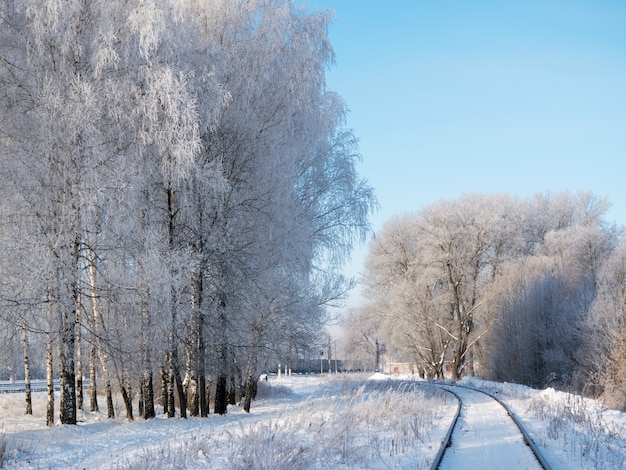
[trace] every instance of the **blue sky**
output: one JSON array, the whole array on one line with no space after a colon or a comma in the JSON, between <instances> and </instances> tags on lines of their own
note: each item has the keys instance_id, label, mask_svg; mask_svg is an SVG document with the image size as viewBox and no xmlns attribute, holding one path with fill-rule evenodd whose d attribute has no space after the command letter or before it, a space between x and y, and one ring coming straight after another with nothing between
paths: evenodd
<instances>
[{"instance_id":1,"label":"blue sky","mask_svg":"<svg viewBox=\"0 0 626 470\"><path fill-rule=\"evenodd\" d=\"M453 199L472 192L507 193L525 197L539 191L590 190L613 203L607 219L626 226L626 2L622 0L518 1L437 1L313 0L306 2L312 8L334 10L336 16L329 32L336 55L336 65L327 73L327 86L344 97L350 110L347 123L358 137L363 160L359 171L375 189L381 208L371 220L376 231L393 215L416 211L441 199ZM346 273L353 276L361 272L365 249L356 250Z\"/></svg>"}]
</instances>

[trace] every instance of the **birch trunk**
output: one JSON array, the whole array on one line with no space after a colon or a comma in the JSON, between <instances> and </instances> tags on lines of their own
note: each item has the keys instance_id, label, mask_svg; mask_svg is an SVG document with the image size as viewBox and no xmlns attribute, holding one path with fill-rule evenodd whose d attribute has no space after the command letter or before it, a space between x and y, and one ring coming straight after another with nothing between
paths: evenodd
<instances>
[{"instance_id":1,"label":"birch trunk","mask_svg":"<svg viewBox=\"0 0 626 470\"><path fill-rule=\"evenodd\" d=\"M58 348L59 359L60 401L60 422L63 424L76 424L76 403L75 364L74 360L75 348L75 321L73 313L61 306L61 319L60 340Z\"/></svg>"},{"instance_id":2,"label":"birch trunk","mask_svg":"<svg viewBox=\"0 0 626 470\"><path fill-rule=\"evenodd\" d=\"M172 325L172 330L170 333L170 349L168 357L168 366L169 372L167 389L168 405L168 417L175 417L175 391L177 392L179 400L180 418L186 418L186 406L187 408L186 398L179 371L178 354L177 346L175 342L174 325ZM173 314L172 323L174 324L175 320L175 314Z\"/></svg>"},{"instance_id":3,"label":"birch trunk","mask_svg":"<svg viewBox=\"0 0 626 470\"><path fill-rule=\"evenodd\" d=\"M173 353L172 355L171 344L172 340L170 339L170 349L167 361L168 365L168 369L166 385L166 391L167 415L169 419L175 417L175 400L174 383L175 381L174 376ZM174 334L170 333L170 337Z\"/></svg>"},{"instance_id":4,"label":"birch trunk","mask_svg":"<svg viewBox=\"0 0 626 470\"><path fill-rule=\"evenodd\" d=\"M81 329L81 302L80 291L79 289L76 310L76 324L75 328L76 334L76 372L77 406L77 410L83 410L83 401L84 397L83 386L82 361L81 338L82 340Z\"/></svg>"},{"instance_id":5,"label":"birch trunk","mask_svg":"<svg viewBox=\"0 0 626 470\"><path fill-rule=\"evenodd\" d=\"M91 301L91 310L94 334L95 338L99 341L97 350L101 366L103 378L105 385L105 390L107 406L107 414L108 418L115 418L115 413L113 403L110 376L108 366L110 362L106 349L108 345L104 344L106 332L104 328L104 322L98 307L96 286L96 268L94 262L93 253L87 249L87 255L89 263L88 269L89 281L89 290Z\"/></svg>"},{"instance_id":6,"label":"birch trunk","mask_svg":"<svg viewBox=\"0 0 626 470\"><path fill-rule=\"evenodd\" d=\"M29 357L29 350L28 333L25 325L22 329L23 356L24 360L25 393L25 414L29 415L33 415L32 407L31 384L30 362Z\"/></svg>"},{"instance_id":7,"label":"birch trunk","mask_svg":"<svg viewBox=\"0 0 626 470\"><path fill-rule=\"evenodd\" d=\"M114 357L114 363L119 384L127 414L127 418L130 422L134 420L134 415L132 405L132 382L127 367L124 366L123 361L120 361L122 370L121 379L117 363ZM128 323L128 318L124 316L124 326L126 331L130 331L130 326Z\"/></svg>"},{"instance_id":8,"label":"birch trunk","mask_svg":"<svg viewBox=\"0 0 626 470\"><path fill-rule=\"evenodd\" d=\"M96 347L93 343L90 348L89 361L89 373L90 385L89 389L90 393L90 412L98 412L99 408L97 399L97 395L96 372L97 367L96 360L97 362Z\"/></svg>"},{"instance_id":9,"label":"birch trunk","mask_svg":"<svg viewBox=\"0 0 626 470\"><path fill-rule=\"evenodd\" d=\"M150 419L156 417L154 402L153 374L150 369L144 370L142 394L143 396L143 415L144 419Z\"/></svg>"},{"instance_id":10,"label":"birch trunk","mask_svg":"<svg viewBox=\"0 0 626 470\"><path fill-rule=\"evenodd\" d=\"M160 370L161 382L161 400L165 415L169 416L169 404L168 381L168 376L165 368L161 366Z\"/></svg>"},{"instance_id":11,"label":"birch trunk","mask_svg":"<svg viewBox=\"0 0 626 470\"><path fill-rule=\"evenodd\" d=\"M215 400L214 409L214 413L222 415L227 413L227 379L225 373L221 373L217 376L216 385Z\"/></svg>"},{"instance_id":12,"label":"birch trunk","mask_svg":"<svg viewBox=\"0 0 626 470\"><path fill-rule=\"evenodd\" d=\"M238 401L239 386L241 375L240 370L238 370L230 375L229 381L228 398L228 404L232 405L236 405Z\"/></svg>"},{"instance_id":13,"label":"birch trunk","mask_svg":"<svg viewBox=\"0 0 626 470\"><path fill-rule=\"evenodd\" d=\"M150 301L153 294L148 281L145 287L145 296L142 300L141 323L142 321L141 336L142 372L141 384L142 408L139 413L145 419L150 419L156 417L155 406L155 398L153 380L153 371L151 343L152 322ZM141 214L141 231L150 231L149 211L144 210ZM151 201L150 192L147 188L142 191L143 204L147 207L151 207ZM141 264L141 279L149 279L149 275L144 264ZM163 403L166 414L167 408Z\"/></svg>"},{"instance_id":14,"label":"birch trunk","mask_svg":"<svg viewBox=\"0 0 626 470\"><path fill-rule=\"evenodd\" d=\"M51 330L52 332L52 310L53 308L49 298L48 300L46 334L47 343L46 348L46 369L47 391L46 423L50 427L54 426L54 390L53 367L53 344Z\"/></svg>"},{"instance_id":15,"label":"birch trunk","mask_svg":"<svg viewBox=\"0 0 626 470\"><path fill-rule=\"evenodd\" d=\"M186 351L186 365L185 378L183 382L186 393L189 412L190 416L194 417L199 415L199 399L197 373L196 367L197 363L196 350L196 332L193 326L188 327L188 335Z\"/></svg>"},{"instance_id":16,"label":"birch trunk","mask_svg":"<svg viewBox=\"0 0 626 470\"><path fill-rule=\"evenodd\" d=\"M190 416L194 417L200 415L199 390L199 386L197 378L194 370L189 378L187 389L189 412Z\"/></svg>"},{"instance_id":17,"label":"birch trunk","mask_svg":"<svg viewBox=\"0 0 626 470\"><path fill-rule=\"evenodd\" d=\"M134 419L132 407L132 402L130 388L130 382L124 369L121 374L112 351L112 346L109 340L107 331L103 316L98 306L98 293L96 287L96 279L97 273L95 255L91 249L85 248L88 264L89 290L91 300L92 312L95 335L100 341L100 354L107 396L107 406L109 419L114 417L114 413L109 372L107 368L109 364L112 365L122 396L126 412L127 418L130 422ZM124 323L126 329L128 329L128 324Z\"/></svg>"},{"instance_id":18,"label":"birch trunk","mask_svg":"<svg viewBox=\"0 0 626 470\"><path fill-rule=\"evenodd\" d=\"M132 401L130 393L123 381L119 380L118 376L118 382L120 385L120 389L125 407L126 412L128 421L133 421L134 419L132 405Z\"/></svg>"},{"instance_id":19,"label":"birch trunk","mask_svg":"<svg viewBox=\"0 0 626 470\"><path fill-rule=\"evenodd\" d=\"M205 373L203 328L204 330L204 318L202 308L202 274L200 273L195 275L194 288L194 294L192 300L193 324L189 330L187 365L188 376L189 378L187 389L187 393L189 404L190 416L207 416L205 400L206 401L205 385L202 379Z\"/></svg>"},{"instance_id":20,"label":"birch trunk","mask_svg":"<svg viewBox=\"0 0 626 470\"><path fill-rule=\"evenodd\" d=\"M256 381L256 367L252 359L248 368L246 380L246 387L245 391L243 408L245 412L249 413L250 411L253 392L257 386Z\"/></svg>"},{"instance_id":21,"label":"birch trunk","mask_svg":"<svg viewBox=\"0 0 626 470\"><path fill-rule=\"evenodd\" d=\"M227 359L226 336L226 317L225 308L226 306L225 295L221 294L218 298L218 310L217 327L219 332L220 344L218 345L219 351L218 362L217 366L218 370L218 374L216 380L216 387L214 405L214 412L221 415L226 414L228 402L227 389L227 381L226 372L228 368Z\"/></svg>"},{"instance_id":22,"label":"birch trunk","mask_svg":"<svg viewBox=\"0 0 626 470\"><path fill-rule=\"evenodd\" d=\"M244 394L244 411L249 413L254 392L257 386L256 374L258 347L260 343L263 331L262 325L257 324L254 329L255 333L254 340L251 351L247 372L245 393Z\"/></svg>"},{"instance_id":23,"label":"birch trunk","mask_svg":"<svg viewBox=\"0 0 626 470\"><path fill-rule=\"evenodd\" d=\"M199 385L198 383L199 390L200 412L200 417L208 417L208 396L206 392L207 387L206 382L205 375L201 374L199 377Z\"/></svg>"},{"instance_id":24,"label":"birch trunk","mask_svg":"<svg viewBox=\"0 0 626 470\"><path fill-rule=\"evenodd\" d=\"M103 371L103 376L105 384L105 391L107 407L107 417L111 419L115 417L114 404L113 404L111 384L110 379L107 368L103 365L102 367ZM102 356L100 361L106 362L102 360Z\"/></svg>"},{"instance_id":25,"label":"birch trunk","mask_svg":"<svg viewBox=\"0 0 626 470\"><path fill-rule=\"evenodd\" d=\"M171 307L171 323L170 327L168 365L169 370L168 391L168 417L175 417L174 387L176 387L179 400L180 416L186 419L187 404L183 385L180 376L178 349L176 338L177 326L178 302L175 285L172 285L170 289ZM174 190L169 186L166 191L168 214L168 244L171 254L175 252L175 243L174 236L176 211L174 199Z\"/></svg>"},{"instance_id":26,"label":"birch trunk","mask_svg":"<svg viewBox=\"0 0 626 470\"><path fill-rule=\"evenodd\" d=\"M143 364L144 369L143 373L141 389L142 401L142 408L140 412L144 419L150 419L155 417L153 378L153 374L151 365L150 350L150 340L149 336L150 326L150 318L148 306L145 305L142 314L142 342ZM148 293L148 299L150 294Z\"/></svg>"},{"instance_id":27,"label":"birch trunk","mask_svg":"<svg viewBox=\"0 0 626 470\"><path fill-rule=\"evenodd\" d=\"M204 312L202 308L202 298L203 294L202 277L201 272L198 276L198 302L197 323L196 327L197 333L197 365L198 387L198 399L200 407L200 416L205 418L208 414L208 411L206 403L206 391L205 376L206 372L205 363L205 352L204 331L205 319Z\"/></svg>"},{"instance_id":28,"label":"birch trunk","mask_svg":"<svg viewBox=\"0 0 626 470\"><path fill-rule=\"evenodd\" d=\"M138 405L138 412L139 416L144 416L144 380L143 375L140 380L139 392Z\"/></svg>"}]
</instances>

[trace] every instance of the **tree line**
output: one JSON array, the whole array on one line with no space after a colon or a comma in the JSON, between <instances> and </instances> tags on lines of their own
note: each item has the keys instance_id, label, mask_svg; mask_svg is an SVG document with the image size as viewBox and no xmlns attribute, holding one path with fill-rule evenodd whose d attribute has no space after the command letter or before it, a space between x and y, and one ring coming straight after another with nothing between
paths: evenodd
<instances>
[{"instance_id":1,"label":"tree line","mask_svg":"<svg viewBox=\"0 0 626 470\"><path fill-rule=\"evenodd\" d=\"M145 1L107 1L3 0L0 4L0 212L0 321L5 339L2 351L11 367L19 356L27 386L26 411L31 413L29 376L45 374L48 382L48 425L54 424L53 378L60 379L60 423L76 424L78 409L87 409L82 382L89 376L89 410L99 410L98 391L104 391L108 416L114 416L113 392L120 391L128 419L154 417L157 396L167 416L208 415L210 402L221 415L239 394L249 411L257 374L269 361L285 363L317 349L324 336L325 307L341 298L351 283L340 275L340 268L355 241L364 239L369 229L367 217L376 204L371 187L356 173L359 156L355 135L345 127L346 106L338 95L326 89L324 76L334 57L328 38L329 12L311 12L289 0Z\"/></svg>"},{"instance_id":2,"label":"tree line","mask_svg":"<svg viewBox=\"0 0 626 470\"><path fill-rule=\"evenodd\" d=\"M612 405L622 408L626 406L625 370L626 316L626 251L623 239L623 229L604 220L609 204L607 200L589 192L539 193L527 199L508 195L474 194L435 203L414 214L398 216L388 221L370 244L362 280L366 302L362 307L351 312L348 347L363 359L377 357L383 344L389 360L412 362L421 376L441 379L448 367L454 380L472 373L493 380L516 382L534 387L555 386L603 398Z\"/></svg>"}]
</instances>

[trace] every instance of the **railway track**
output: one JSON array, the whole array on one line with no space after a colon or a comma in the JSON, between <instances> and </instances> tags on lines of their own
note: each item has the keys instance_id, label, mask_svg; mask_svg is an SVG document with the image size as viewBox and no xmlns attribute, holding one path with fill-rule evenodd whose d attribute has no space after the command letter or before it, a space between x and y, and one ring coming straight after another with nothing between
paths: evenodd
<instances>
[{"instance_id":1,"label":"railway track","mask_svg":"<svg viewBox=\"0 0 626 470\"><path fill-rule=\"evenodd\" d=\"M522 468L529 469L533 468L551 470L550 465L543 456L520 421L506 404L490 393L464 386L448 384L432 384L437 388L445 390L455 396L458 402L457 411L438 452L431 466L431 470L450 468Z\"/></svg>"}]
</instances>

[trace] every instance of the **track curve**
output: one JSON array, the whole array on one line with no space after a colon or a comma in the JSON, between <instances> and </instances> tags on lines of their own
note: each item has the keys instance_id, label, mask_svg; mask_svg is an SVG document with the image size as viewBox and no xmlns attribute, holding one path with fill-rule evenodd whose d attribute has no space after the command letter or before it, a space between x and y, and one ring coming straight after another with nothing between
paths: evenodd
<instances>
[{"instance_id":1,"label":"track curve","mask_svg":"<svg viewBox=\"0 0 626 470\"><path fill-rule=\"evenodd\" d=\"M431 470L450 468L539 468L550 470L550 466L532 440L521 422L501 400L487 392L463 386L448 384L432 384L438 388L445 390L455 396L459 402L457 412L436 457L431 466Z\"/></svg>"},{"instance_id":2,"label":"track curve","mask_svg":"<svg viewBox=\"0 0 626 470\"><path fill-rule=\"evenodd\" d=\"M455 428L460 415L462 405L462 401L460 397L454 392L446 388L441 387L446 391L451 394L456 398L457 402L457 409L454 416L453 420L435 457L431 466L431 470L437 470L439 467L443 458L445 452L450 445L453 431Z\"/></svg>"}]
</instances>

